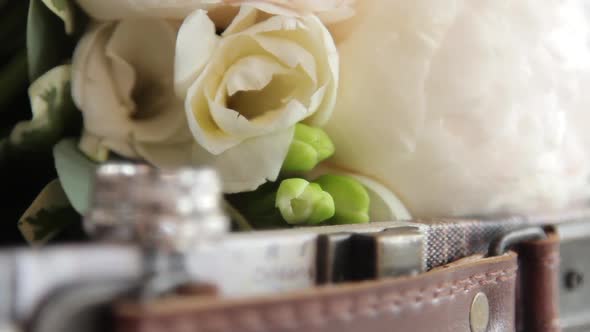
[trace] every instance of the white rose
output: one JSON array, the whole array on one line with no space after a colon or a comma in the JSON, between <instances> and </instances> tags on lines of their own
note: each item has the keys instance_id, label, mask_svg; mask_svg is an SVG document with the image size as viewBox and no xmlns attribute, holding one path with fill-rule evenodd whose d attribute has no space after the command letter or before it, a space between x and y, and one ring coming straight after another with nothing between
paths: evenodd
<instances>
[{"instance_id":1,"label":"white rose","mask_svg":"<svg viewBox=\"0 0 590 332\"><path fill-rule=\"evenodd\" d=\"M118 23L93 24L77 46L73 59L72 90L74 102L83 113L84 125L84 133L81 142L81 149L94 159L105 159L104 150L110 150L129 158L144 159L162 167L171 166L190 162L190 148L193 141L187 126L183 103L174 93L174 53L176 37L176 30L165 21L156 19L141 19L137 20L125 20Z\"/></svg>"},{"instance_id":2,"label":"white rose","mask_svg":"<svg viewBox=\"0 0 590 332\"><path fill-rule=\"evenodd\" d=\"M312 125L321 126L330 118L336 98L338 82L338 55L331 35L316 16L291 17L285 16L270 16L245 5L221 37L215 36L215 27L205 11L199 10L187 18L180 29L177 42L176 75L177 94L186 98L185 108L192 133L199 144L194 154L194 162L211 164L219 170L224 180L226 192L237 192L253 190L268 180L274 181L277 177L292 140L294 124L303 120Z\"/></svg>"},{"instance_id":3,"label":"white rose","mask_svg":"<svg viewBox=\"0 0 590 332\"><path fill-rule=\"evenodd\" d=\"M337 107L326 129L337 145L333 164L374 178L398 194L415 217L428 217L509 212L527 212L562 207L571 202L587 198L590 172L590 95L587 90L590 84L590 30L583 6L586 2L578 0L556 1L521 0L516 1L361 0L352 30L340 45L341 79Z\"/></svg>"}]
</instances>

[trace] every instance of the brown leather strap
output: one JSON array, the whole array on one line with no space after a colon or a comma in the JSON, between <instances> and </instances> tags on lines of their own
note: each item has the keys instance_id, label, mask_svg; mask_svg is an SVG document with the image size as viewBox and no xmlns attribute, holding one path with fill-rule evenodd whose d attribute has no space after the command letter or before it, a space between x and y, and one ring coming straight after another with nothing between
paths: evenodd
<instances>
[{"instance_id":1,"label":"brown leather strap","mask_svg":"<svg viewBox=\"0 0 590 332\"><path fill-rule=\"evenodd\" d=\"M520 331L555 332L560 331L559 314L559 237L551 232L546 240L526 242L518 246L517 250L519 254L520 304L518 318Z\"/></svg>"},{"instance_id":2,"label":"brown leather strap","mask_svg":"<svg viewBox=\"0 0 590 332\"><path fill-rule=\"evenodd\" d=\"M479 331L514 331L515 287L517 260L514 252L502 256L489 258L470 257L414 277L355 283L322 287L301 292L256 299L230 300L192 297L165 299L149 304L120 303L114 307L118 331L124 332L141 331L165 331L169 332L192 331L206 332L265 331L347 332L434 331L470 332L470 313L474 297L487 298L489 305L489 322L487 328ZM479 306L477 315L480 326L488 307Z\"/></svg>"}]
</instances>

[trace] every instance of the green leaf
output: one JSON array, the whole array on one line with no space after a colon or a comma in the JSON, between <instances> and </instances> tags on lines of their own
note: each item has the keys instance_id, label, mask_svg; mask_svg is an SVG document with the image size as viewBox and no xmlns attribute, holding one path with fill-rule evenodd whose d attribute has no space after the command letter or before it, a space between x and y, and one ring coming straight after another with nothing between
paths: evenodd
<instances>
[{"instance_id":1,"label":"green leaf","mask_svg":"<svg viewBox=\"0 0 590 332\"><path fill-rule=\"evenodd\" d=\"M27 86L27 62L26 51L23 50L17 54L6 64L0 68L0 113L11 110L6 106Z\"/></svg>"},{"instance_id":2,"label":"green leaf","mask_svg":"<svg viewBox=\"0 0 590 332\"><path fill-rule=\"evenodd\" d=\"M62 20L57 16L44 4L42 0L30 0L27 24L27 45L29 69L29 78L32 82L38 78L53 67L63 64L65 60L70 58L73 52L75 41L68 37L64 30Z\"/></svg>"},{"instance_id":3,"label":"green leaf","mask_svg":"<svg viewBox=\"0 0 590 332\"><path fill-rule=\"evenodd\" d=\"M19 220L18 226L25 239L32 245L43 245L62 230L72 224L79 221L79 216L71 207L58 179L52 181L44 188Z\"/></svg>"},{"instance_id":4,"label":"green leaf","mask_svg":"<svg viewBox=\"0 0 590 332\"><path fill-rule=\"evenodd\" d=\"M93 183L96 170L98 164L91 161L79 150L75 139L64 139L57 144L54 149L55 166L63 188L71 204L78 213L83 214L88 210Z\"/></svg>"},{"instance_id":5,"label":"green leaf","mask_svg":"<svg viewBox=\"0 0 590 332\"><path fill-rule=\"evenodd\" d=\"M34 82L29 88L29 95L33 115L31 120L18 123L11 132L9 142L11 146L19 150L29 151L48 150L64 136L70 134L78 135L81 125L81 114L76 109L71 98L70 83L71 70L70 65L63 65L50 70Z\"/></svg>"},{"instance_id":6,"label":"green leaf","mask_svg":"<svg viewBox=\"0 0 590 332\"><path fill-rule=\"evenodd\" d=\"M45 5L56 15L62 19L64 23L66 34L72 34L74 30L74 8L71 3L67 0L42 0Z\"/></svg>"},{"instance_id":7,"label":"green leaf","mask_svg":"<svg viewBox=\"0 0 590 332\"><path fill-rule=\"evenodd\" d=\"M5 59L5 58L9 57L21 49L25 49L25 39L27 19L28 1L19 0L12 3L3 8L0 9L0 56Z\"/></svg>"}]
</instances>

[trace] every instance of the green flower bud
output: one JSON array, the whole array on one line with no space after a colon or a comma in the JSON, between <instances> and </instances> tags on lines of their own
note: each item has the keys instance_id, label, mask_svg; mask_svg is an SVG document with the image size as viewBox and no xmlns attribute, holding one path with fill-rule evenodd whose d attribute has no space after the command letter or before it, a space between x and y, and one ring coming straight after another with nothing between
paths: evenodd
<instances>
[{"instance_id":1,"label":"green flower bud","mask_svg":"<svg viewBox=\"0 0 590 332\"><path fill-rule=\"evenodd\" d=\"M313 181L322 187L324 191L328 192L334 200L335 206L335 216L329 221L333 224L352 224L365 223L369 222L369 210L370 200L368 192L359 182L352 178L347 176L333 175L325 175Z\"/></svg>"},{"instance_id":2,"label":"green flower bud","mask_svg":"<svg viewBox=\"0 0 590 332\"><path fill-rule=\"evenodd\" d=\"M324 160L330 157L334 154L335 148L333 143L323 129L312 127L299 123L295 127L295 131L294 138L282 167L282 171L287 173L302 172L306 172L311 171L317 165Z\"/></svg>"},{"instance_id":3,"label":"green flower bud","mask_svg":"<svg viewBox=\"0 0 590 332\"><path fill-rule=\"evenodd\" d=\"M255 229L270 229L285 228L290 226L284 220L279 211L275 206L276 195L278 184L272 183L266 183L254 191L228 195L226 197L250 225Z\"/></svg>"},{"instance_id":4,"label":"green flower bud","mask_svg":"<svg viewBox=\"0 0 590 332\"><path fill-rule=\"evenodd\" d=\"M285 221L292 225L311 224L318 224L334 216L335 210L334 201L328 192L323 191L320 185L314 183L310 183L304 179L294 178L282 181L279 187L276 197L276 205Z\"/></svg>"}]
</instances>

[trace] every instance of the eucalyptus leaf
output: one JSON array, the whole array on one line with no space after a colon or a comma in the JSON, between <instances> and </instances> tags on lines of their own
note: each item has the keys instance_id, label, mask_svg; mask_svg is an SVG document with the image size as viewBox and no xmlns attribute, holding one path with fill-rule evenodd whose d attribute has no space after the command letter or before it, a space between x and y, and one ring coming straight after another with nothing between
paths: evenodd
<instances>
[{"instance_id":1,"label":"eucalyptus leaf","mask_svg":"<svg viewBox=\"0 0 590 332\"><path fill-rule=\"evenodd\" d=\"M0 113L2 113L10 110L7 106L13 99L16 96L27 86L27 62L26 51L23 50L17 54L7 63L1 66L0 71Z\"/></svg>"},{"instance_id":2,"label":"eucalyptus leaf","mask_svg":"<svg viewBox=\"0 0 590 332\"><path fill-rule=\"evenodd\" d=\"M49 70L54 67L64 63L66 59L70 58L73 52L75 42L75 38L69 38L65 32L62 19L54 14L44 3L43 0L30 0L27 24L27 45L29 69L29 77L32 82Z\"/></svg>"},{"instance_id":3,"label":"eucalyptus leaf","mask_svg":"<svg viewBox=\"0 0 590 332\"><path fill-rule=\"evenodd\" d=\"M42 0L45 5L56 15L62 19L64 23L66 33L69 35L73 33L74 29L74 8L70 1L66 0Z\"/></svg>"},{"instance_id":4,"label":"eucalyptus leaf","mask_svg":"<svg viewBox=\"0 0 590 332\"><path fill-rule=\"evenodd\" d=\"M70 91L71 65L62 65L49 71L35 81L29 88L29 96L33 115L31 120L18 123L11 132L9 143L17 149L31 151L42 149L49 149L65 135L78 133L81 126L81 114L76 109L72 100Z\"/></svg>"},{"instance_id":5,"label":"eucalyptus leaf","mask_svg":"<svg viewBox=\"0 0 590 332\"><path fill-rule=\"evenodd\" d=\"M57 144L54 149L55 166L63 188L70 202L75 210L81 214L85 214L88 209L95 173L98 164L90 160L79 150L75 139L64 139Z\"/></svg>"},{"instance_id":6,"label":"eucalyptus leaf","mask_svg":"<svg viewBox=\"0 0 590 332\"><path fill-rule=\"evenodd\" d=\"M79 221L79 216L71 207L67 197L60 184L59 180L55 179L44 188L19 220L18 225L20 231L28 243L36 246L43 245L62 230L72 224Z\"/></svg>"},{"instance_id":7,"label":"eucalyptus leaf","mask_svg":"<svg viewBox=\"0 0 590 332\"><path fill-rule=\"evenodd\" d=\"M18 0L6 6L8 8L2 8L0 3L0 56L5 59L12 55L20 49L25 49L25 39L27 19L28 1L22 0Z\"/></svg>"}]
</instances>

